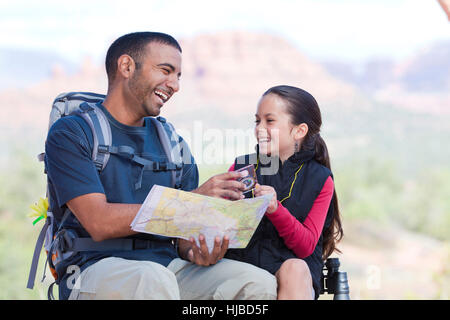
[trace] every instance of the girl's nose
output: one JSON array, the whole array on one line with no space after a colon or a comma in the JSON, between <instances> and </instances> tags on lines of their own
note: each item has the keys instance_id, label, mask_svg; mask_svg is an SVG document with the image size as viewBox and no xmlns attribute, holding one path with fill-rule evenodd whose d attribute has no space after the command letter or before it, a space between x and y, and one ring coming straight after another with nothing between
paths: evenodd
<instances>
[{"instance_id":1,"label":"girl's nose","mask_svg":"<svg viewBox=\"0 0 450 320\"><path fill-rule=\"evenodd\" d=\"M257 138L264 138L268 137L268 133L266 129L260 124L262 123L258 124L256 128L256 133L255 131Z\"/></svg>"}]
</instances>

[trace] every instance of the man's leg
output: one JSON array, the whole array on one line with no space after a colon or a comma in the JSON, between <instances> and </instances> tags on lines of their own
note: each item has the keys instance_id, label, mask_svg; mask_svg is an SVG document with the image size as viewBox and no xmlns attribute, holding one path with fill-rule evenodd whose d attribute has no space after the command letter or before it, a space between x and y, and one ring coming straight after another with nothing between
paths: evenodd
<instances>
[{"instance_id":1,"label":"man's leg","mask_svg":"<svg viewBox=\"0 0 450 320\"><path fill-rule=\"evenodd\" d=\"M69 299L109 299L180 299L177 281L174 274L169 270L160 264L148 261L139 261L122 259L122 258L111 257L103 259L90 266L83 271L80 276L81 281L75 284Z\"/></svg>"},{"instance_id":2,"label":"man's leg","mask_svg":"<svg viewBox=\"0 0 450 320\"><path fill-rule=\"evenodd\" d=\"M184 260L179 259L175 259L169 264L168 269L175 273L179 287L181 299L220 300L257 300L276 299L277 295L277 284L275 276L264 270L250 264L228 259L222 259L217 264L206 267L199 266Z\"/></svg>"}]
</instances>

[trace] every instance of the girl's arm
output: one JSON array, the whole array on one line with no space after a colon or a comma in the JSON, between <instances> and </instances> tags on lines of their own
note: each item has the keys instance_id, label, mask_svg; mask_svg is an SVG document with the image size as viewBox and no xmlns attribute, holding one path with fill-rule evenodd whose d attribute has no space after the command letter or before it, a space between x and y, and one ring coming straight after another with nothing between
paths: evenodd
<instances>
[{"instance_id":1,"label":"girl's arm","mask_svg":"<svg viewBox=\"0 0 450 320\"><path fill-rule=\"evenodd\" d=\"M276 228L279 234L283 239L287 247L293 251L300 258L305 258L313 253L323 229L325 220L334 191L334 184L331 175L326 181L321 191L315 201L303 224L299 221L278 201L278 209L271 214L265 214Z\"/></svg>"}]
</instances>

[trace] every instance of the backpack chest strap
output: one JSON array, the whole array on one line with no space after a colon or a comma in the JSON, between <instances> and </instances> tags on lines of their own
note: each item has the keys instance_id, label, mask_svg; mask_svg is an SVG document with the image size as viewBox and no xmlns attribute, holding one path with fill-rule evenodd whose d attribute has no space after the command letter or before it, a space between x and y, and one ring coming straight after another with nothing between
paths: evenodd
<instances>
[{"instance_id":1,"label":"backpack chest strap","mask_svg":"<svg viewBox=\"0 0 450 320\"><path fill-rule=\"evenodd\" d=\"M180 164L169 162L152 161L136 155L135 151L132 147L128 146L116 146L98 145L98 154L114 154L119 156L124 157L142 166L141 172L136 183L135 184L135 188L138 189L141 187L143 174L145 170L151 170L155 172L166 171L176 171L182 169L182 164ZM96 166L102 164L100 163L96 164Z\"/></svg>"}]
</instances>

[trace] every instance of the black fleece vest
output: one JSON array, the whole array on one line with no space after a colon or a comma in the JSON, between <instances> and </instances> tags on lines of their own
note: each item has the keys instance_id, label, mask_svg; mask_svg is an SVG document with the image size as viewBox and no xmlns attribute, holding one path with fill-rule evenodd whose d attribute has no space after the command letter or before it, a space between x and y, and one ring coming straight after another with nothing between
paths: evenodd
<instances>
[{"instance_id":1,"label":"black fleece vest","mask_svg":"<svg viewBox=\"0 0 450 320\"><path fill-rule=\"evenodd\" d=\"M254 163L259 184L272 186L276 191L278 200L286 199L281 204L303 224L316 199L322 189L327 178L332 175L330 170L313 159L314 151L299 151L282 164L278 158L264 158L258 159L257 153L240 157L235 160L235 170ZM248 245L245 249L229 249L225 257L253 264L275 274L283 262L291 258L299 258L284 243L283 239L279 236L277 231L268 218L264 216ZM312 255L302 259L307 263L311 273L317 298L321 289L321 278L323 266L322 254L323 238L322 233ZM329 227L334 209L330 205L323 230ZM291 190L296 171L297 177ZM252 197L250 191L246 197ZM278 164L278 170L272 170L269 168L277 168Z\"/></svg>"}]
</instances>

